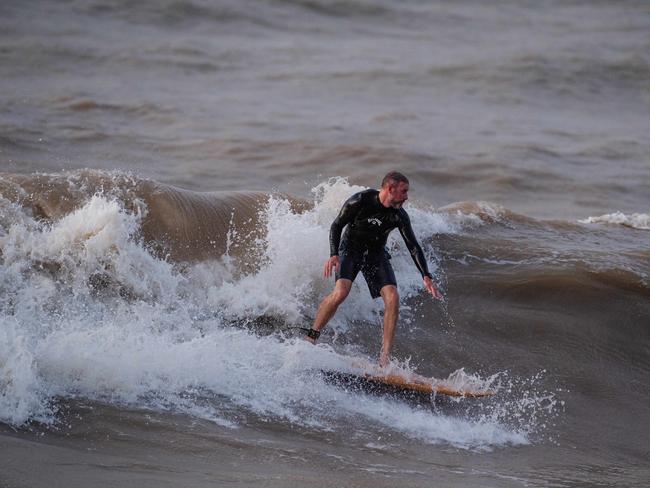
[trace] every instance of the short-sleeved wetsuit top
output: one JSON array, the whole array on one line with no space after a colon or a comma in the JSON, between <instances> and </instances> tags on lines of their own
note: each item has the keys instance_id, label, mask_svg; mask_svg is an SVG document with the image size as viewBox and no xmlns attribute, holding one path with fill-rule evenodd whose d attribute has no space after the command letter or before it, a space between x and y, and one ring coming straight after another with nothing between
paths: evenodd
<instances>
[{"instance_id":1,"label":"short-sleeved wetsuit top","mask_svg":"<svg viewBox=\"0 0 650 488\"><path fill-rule=\"evenodd\" d=\"M355 194L346 201L330 228L330 256L341 254L340 274L337 270L337 277L343 277L353 280L359 270L363 271L373 297L377 298L382 285L395 283L394 275L388 261L389 257L385 249L386 242L391 231L398 228L415 264L422 275L431 277L424 254L413 232L408 214L403 208L398 209L383 206L379 199L379 191L370 189ZM389 276L375 276L378 272ZM349 263L353 259L358 266ZM342 241L341 235L345 226Z\"/></svg>"}]
</instances>

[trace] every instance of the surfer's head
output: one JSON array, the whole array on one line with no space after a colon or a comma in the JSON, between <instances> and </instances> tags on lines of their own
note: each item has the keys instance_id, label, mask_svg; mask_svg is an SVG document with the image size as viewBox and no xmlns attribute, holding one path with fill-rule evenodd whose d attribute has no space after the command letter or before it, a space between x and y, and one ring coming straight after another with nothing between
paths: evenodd
<instances>
[{"instance_id":1,"label":"surfer's head","mask_svg":"<svg viewBox=\"0 0 650 488\"><path fill-rule=\"evenodd\" d=\"M383 204L397 209L401 208L404 203L408 199L409 181L407 177L401 173L396 171L391 171L385 175L382 181L381 192L384 198L381 199Z\"/></svg>"}]
</instances>

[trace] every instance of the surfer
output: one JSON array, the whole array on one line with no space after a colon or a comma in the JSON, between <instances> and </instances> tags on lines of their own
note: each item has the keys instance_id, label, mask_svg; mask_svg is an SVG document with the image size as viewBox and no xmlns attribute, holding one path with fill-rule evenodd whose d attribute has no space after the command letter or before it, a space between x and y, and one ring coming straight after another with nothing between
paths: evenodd
<instances>
[{"instance_id":1,"label":"surfer","mask_svg":"<svg viewBox=\"0 0 650 488\"><path fill-rule=\"evenodd\" d=\"M385 247L388 236L393 229L398 228L415 264L422 276L425 289L437 299L443 298L433 281L428 269L424 254L413 232L408 214L402 207L408 198L409 180L401 173L392 170L383 178L380 190L370 189L356 193L345 202L330 228L330 257L324 265L324 276L329 279L335 267L335 288L320 304L313 326L307 333L307 339L314 343L339 306L347 297L357 274L361 271L366 281L373 300L381 296L384 303L383 340L379 361L381 368L388 365L399 309L399 299L394 272L390 263L391 258Z\"/></svg>"}]
</instances>

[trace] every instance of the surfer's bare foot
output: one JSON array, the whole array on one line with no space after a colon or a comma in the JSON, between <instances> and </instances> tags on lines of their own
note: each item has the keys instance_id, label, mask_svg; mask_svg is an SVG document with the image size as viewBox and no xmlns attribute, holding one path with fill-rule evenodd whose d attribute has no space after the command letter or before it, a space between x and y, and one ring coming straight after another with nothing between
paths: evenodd
<instances>
[{"instance_id":1,"label":"surfer's bare foot","mask_svg":"<svg viewBox=\"0 0 650 488\"><path fill-rule=\"evenodd\" d=\"M379 364L380 368L386 368L390 363L390 359L388 355L382 353L380 356L379 360Z\"/></svg>"},{"instance_id":2,"label":"surfer's bare foot","mask_svg":"<svg viewBox=\"0 0 650 488\"><path fill-rule=\"evenodd\" d=\"M313 328L309 329L302 329L307 332L306 333L304 337L304 339L315 345L317 340L320 336L320 331Z\"/></svg>"}]
</instances>

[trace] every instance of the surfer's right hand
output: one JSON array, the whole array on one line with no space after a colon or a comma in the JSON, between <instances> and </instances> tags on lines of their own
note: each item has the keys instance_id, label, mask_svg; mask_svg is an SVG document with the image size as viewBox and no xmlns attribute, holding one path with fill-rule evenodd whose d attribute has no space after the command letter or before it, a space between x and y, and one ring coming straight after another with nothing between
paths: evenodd
<instances>
[{"instance_id":1,"label":"surfer's right hand","mask_svg":"<svg viewBox=\"0 0 650 488\"><path fill-rule=\"evenodd\" d=\"M340 263L339 257L338 255L334 255L329 258L325 263L324 268L324 276L325 278L329 278L332 274L332 270L334 267L338 267Z\"/></svg>"}]
</instances>

